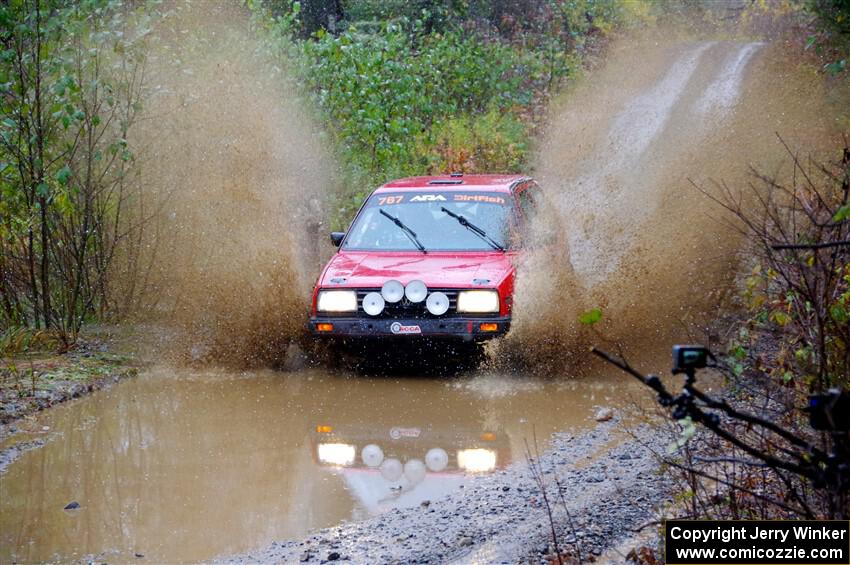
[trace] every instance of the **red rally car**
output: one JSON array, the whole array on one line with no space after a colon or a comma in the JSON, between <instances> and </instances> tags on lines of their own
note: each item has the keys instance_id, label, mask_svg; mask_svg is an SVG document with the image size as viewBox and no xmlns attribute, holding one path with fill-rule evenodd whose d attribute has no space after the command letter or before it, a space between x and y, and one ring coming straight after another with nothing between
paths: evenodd
<instances>
[{"instance_id":1,"label":"red rally car","mask_svg":"<svg viewBox=\"0 0 850 565\"><path fill-rule=\"evenodd\" d=\"M392 181L376 189L362 206L347 232L331 232L331 241L340 248L324 268L313 291L310 327L313 334L355 342L378 338L414 339L418 337L477 343L505 334L510 329L515 273L514 261L526 225L535 207L538 185L530 178L518 175L473 175L453 174L445 176L415 177Z\"/></svg>"}]
</instances>

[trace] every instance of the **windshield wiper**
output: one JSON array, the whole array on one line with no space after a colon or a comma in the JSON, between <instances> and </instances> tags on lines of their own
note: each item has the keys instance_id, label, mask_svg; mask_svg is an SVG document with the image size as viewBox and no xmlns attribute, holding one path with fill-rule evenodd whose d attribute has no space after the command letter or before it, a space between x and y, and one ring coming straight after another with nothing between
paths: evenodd
<instances>
[{"instance_id":1,"label":"windshield wiper","mask_svg":"<svg viewBox=\"0 0 850 565\"><path fill-rule=\"evenodd\" d=\"M396 217L390 214L383 209L379 209L379 212L393 222L397 226L404 231L404 232L417 248L424 253L427 253L426 249L422 243L418 239L416 233Z\"/></svg>"},{"instance_id":2,"label":"windshield wiper","mask_svg":"<svg viewBox=\"0 0 850 565\"><path fill-rule=\"evenodd\" d=\"M491 237L482 229L468 221L464 216L459 215L444 207L441 207L441 210L453 218L457 220L460 224L474 233L491 245L493 248L503 252L505 251L505 247L496 241Z\"/></svg>"}]
</instances>

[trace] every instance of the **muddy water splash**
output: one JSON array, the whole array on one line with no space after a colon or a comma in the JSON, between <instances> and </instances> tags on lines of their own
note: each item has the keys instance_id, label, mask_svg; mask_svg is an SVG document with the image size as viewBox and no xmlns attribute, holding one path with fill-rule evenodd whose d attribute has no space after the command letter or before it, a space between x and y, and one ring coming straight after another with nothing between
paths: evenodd
<instances>
[{"instance_id":1,"label":"muddy water splash","mask_svg":"<svg viewBox=\"0 0 850 565\"><path fill-rule=\"evenodd\" d=\"M254 364L278 361L291 341L303 333L306 299L321 256L314 234L323 214L323 196L332 190L331 163L318 138L319 129L305 112L295 89L287 86L280 72L259 54L258 42L251 34L247 14L236 4L207 2L199 4L178 3L161 27L162 47L152 61L150 72L154 91L147 109L148 118L137 133L146 143L143 166L147 182L166 203L157 221L153 279L158 318L177 323L176 353L194 360L208 358L238 364Z\"/></svg>"},{"instance_id":2,"label":"muddy water splash","mask_svg":"<svg viewBox=\"0 0 850 565\"><path fill-rule=\"evenodd\" d=\"M723 213L689 183L689 178L704 186L713 178L734 187L746 187L751 165L780 176L791 172L780 165L788 158L776 132L805 154L819 155L837 134L836 109L829 106L820 77L788 60L780 46L748 42L699 42L668 44L631 39L613 48L606 64L554 109L549 131L539 153L537 170L559 228L566 235L562 246L552 245L550 236L522 269L516 301L516 325L501 351L519 356L523 362L547 366L572 361L566 351L586 360L586 345L607 339L630 346L632 353L645 351L647 344L666 349L669 341L688 339L688 332L705 321L730 292L739 240L719 219ZM577 325L578 313L599 306L605 315L595 335Z\"/></svg>"}]
</instances>

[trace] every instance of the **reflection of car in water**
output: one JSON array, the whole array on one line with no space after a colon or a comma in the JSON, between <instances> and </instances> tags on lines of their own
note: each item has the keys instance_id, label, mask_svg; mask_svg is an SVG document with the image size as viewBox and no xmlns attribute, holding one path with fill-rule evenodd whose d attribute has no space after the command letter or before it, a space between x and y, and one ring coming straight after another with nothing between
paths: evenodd
<instances>
[{"instance_id":1,"label":"reflection of car in water","mask_svg":"<svg viewBox=\"0 0 850 565\"><path fill-rule=\"evenodd\" d=\"M371 338L391 338L413 341L422 337L470 344L479 343L508 332L510 326L515 273L514 260L522 235L535 207L536 182L526 177L513 175L457 175L407 178L391 182L375 190L365 202L346 233L331 233L332 241L340 248L323 270L314 289L310 327L314 335L339 339L348 343L367 341Z\"/></svg>"},{"instance_id":2,"label":"reflection of car in water","mask_svg":"<svg viewBox=\"0 0 850 565\"><path fill-rule=\"evenodd\" d=\"M452 430L450 434L429 427L399 426L379 431L367 427L348 426L343 429L328 425L318 425L310 436L314 461L320 466L343 476L347 487L371 516L394 508L409 507L443 496L465 482L469 475L490 473L507 464L510 458L509 438L504 434L490 431Z\"/></svg>"}]
</instances>

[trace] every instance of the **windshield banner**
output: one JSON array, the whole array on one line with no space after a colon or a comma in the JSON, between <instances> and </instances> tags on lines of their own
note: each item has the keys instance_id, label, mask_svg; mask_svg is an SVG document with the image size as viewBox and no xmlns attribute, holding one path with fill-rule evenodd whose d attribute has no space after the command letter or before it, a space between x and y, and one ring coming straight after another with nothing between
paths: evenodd
<instances>
[{"instance_id":1,"label":"windshield banner","mask_svg":"<svg viewBox=\"0 0 850 565\"><path fill-rule=\"evenodd\" d=\"M466 203L473 203L480 202L492 204L504 205L506 202L504 195L496 193L491 193L473 192L469 193L457 192L448 192L436 193L432 192L424 193L420 193L404 192L406 193L391 194L381 193L376 195L368 201L368 206L386 206L407 203L461 202Z\"/></svg>"}]
</instances>

